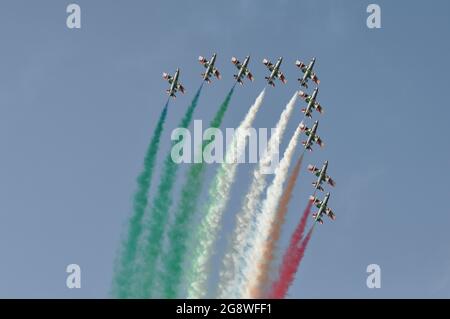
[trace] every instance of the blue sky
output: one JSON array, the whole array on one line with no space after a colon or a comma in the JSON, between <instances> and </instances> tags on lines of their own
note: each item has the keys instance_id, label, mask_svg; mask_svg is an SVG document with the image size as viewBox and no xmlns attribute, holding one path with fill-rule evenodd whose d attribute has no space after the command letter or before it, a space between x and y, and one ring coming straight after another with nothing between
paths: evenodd
<instances>
[{"instance_id":1,"label":"blue sky","mask_svg":"<svg viewBox=\"0 0 450 319\"><path fill-rule=\"evenodd\" d=\"M382 29L371 30L366 27L366 7L372 1L279 1L277 6L273 1L197 2L137 1L76 1L82 9L82 29L70 30L65 26L67 1L36 1L1 1L0 37L2 46L0 64L0 297L79 297L96 298L107 297L111 283L113 262L131 207L131 199L146 147L160 111L166 100L166 83L161 78L162 72L182 68L181 79L188 92L171 104L161 147L160 160L169 151L171 130L175 127L201 81L197 56L218 53L217 65L224 78L204 88L195 117L208 122L230 88L235 70L230 62L231 56L253 55L250 66L256 81L237 88L222 127L236 127L264 85L265 70L261 59L284 56L283 69L289 82L269 89L254 126L271 128L298 85L294 60L317 57L316 71L321 81L319 99L326 112L320 118L319 133L327 147L307 155L305 164L330 161L329 172L338 183L329 203L338 217L334 223L328 221L315 232L295 282L289 293L292 298L339 297L391 298L402 297L450 297L450 213L447 205L450 155L446 138L450 112L445 101L448 84L450 46L446 34L450 28L448 1L376 1L381 7ZM241 165L224 222L215 262L217 266L248 183L253 164ZM282 239L286 243L311 191L312 176L302 171ZM71 263L80 264L82 271L82 288L70 290L65 287L65 267ZM371 290L366 287L366 266L373 263L379 264L382 272L382 288ZM292 117L282 145L283 149L301 118L299 110ZM207 186L217 167L211 164L207 173ZM177 179L181 185L185 171L184 166ZM157 186L158 172L152 186Z\"/></svg>"}]
</instances>

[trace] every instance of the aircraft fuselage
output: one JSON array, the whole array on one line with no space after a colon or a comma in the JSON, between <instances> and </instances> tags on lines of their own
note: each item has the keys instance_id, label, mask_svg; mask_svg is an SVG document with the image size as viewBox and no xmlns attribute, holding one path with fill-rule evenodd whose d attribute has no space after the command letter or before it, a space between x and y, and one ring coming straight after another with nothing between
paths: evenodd
<instances>
[{"instance_id":1,"label":"aircraft fuselage","mask_svg":"<svg viewBox=\"0 0 450 319\"><path fill-rule=\"evenodd\" d=\"M239 79L243 78L246 72L248 63L249 63L249 57L246 57L241 67L237 76L237 79Z\"/></svg>"},{"instance_id":2,"label":"aircraft fuselage","mask_svg":"<svg viewBox=\"0 0 450 319\"><path fill-rule=\"evenodd\" d=\"M216 58L216 54L213 54L213 55L210 61L207 69L204 76L204 80L208 79L209 76L212 75L213 69L214 69L214 65Z\"/></svg>"},{"instance_id":3,"label":"aircraft fuselage","mask_svg":"<svg viewBox=\"0 0 450 319\"><path fill-rule=\"evenodd\" d=\"M177 84L179 75L179 71L178 68L173 78L172 83L170 87L170 95L172 96L174 94L177 87Z\"/></svg>"},{"instance_id":4,"label":"aircraft fuselage","mask_svg":"<svg viewBox=\"0 0 450 319\"><path fill-rule=\"evenodd\" d=\"M279 71L280 66L282 61L282 58L280 58L276 63L272 71L272 72L269 77L269 81L271 81L275 79Z\"/></svg>"},{"instance_id":5,"label":"aircraft fuselage","mask_svg":"<svg viewBox=\"0 0 450 319\"><path fill-rule=\"evenodd\" d=\"M309 99L305 114L308 115L308 114L310 115L312 111L312 109L316 101L316 98L318 91L319 90L315 89L312 94L310 98Z\"/></svg>"},{"instance_id":6,"label":"aircraft fuselage","mask_svg":"<svg viewBox=\"0 0 450 319\"><path fill-rule=\"evenodd\" d=\"M317 128L317 121L312 128L311 131L311 132L309 136L305 145L306 149L307 148L311 146L315 136Z\"/></svg>"},{"instance_id":7,"label":"aircraft fuselage","mask_svg":"<svg viewBox=\"0 0 450 319\"><path fill-rule=\"evenodd\" d=\"M327 194L321 204L315 220L317 221L318 220L322 217L326 210L329 197L329 194Z\"/></svg>"},{"instance_id":8,"label":"aircraft fuselage","mask_svg":"<svg viewBox=\"0 0 450 319\"><path fill-rule=\"evenodd\" d=\"M314 66L315 60L313 59L309 64L303 76L303 81L307 81L307 80L310 76L312 72Z\"/></svg>"}]
</instances>

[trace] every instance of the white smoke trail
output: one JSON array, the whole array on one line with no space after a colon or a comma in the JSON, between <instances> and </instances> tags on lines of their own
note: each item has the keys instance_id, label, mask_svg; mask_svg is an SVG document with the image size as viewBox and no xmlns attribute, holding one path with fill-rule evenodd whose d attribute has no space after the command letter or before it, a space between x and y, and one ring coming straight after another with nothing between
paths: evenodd
<instances>
[{"instance_id":1,"label":"white smoke trail","mask_svg":"<svg viewBox=\"0 0 450 319\"><path fill-rule=\"evenodd\" d=\"M259 95L247 113L247 115L236 130L232 140L231 144L227 149L225 160L220 166L209 191L209 200L206 211L197 231L196 242L192 254L192 259L191 268L188 274L188 298L201 298L205 296L207 289L207 282L210 260L213 253L215 243L220 227L221 219L229 198L230 188L234 181L237 168L238 160L245 151L246 141L246 137L260 107L263 101L265 93L265 88Z\"/></svg>"},{"instance_id":2,"label":"white smoke trail","mask_svg":"<svg viewBox=\"0 0 450 319\"><path fill-rule=\"evenodd\" d=\"M238 298L237 284L242 278L239 259L241 259L249 242L254 236L250 235L257 229L251 229L250 225L255 225L252 221L256 218L259 199L266 186L266 172L273 163L273 159L278 156L279 144L282 137L286 129L289 119L292 114L299 93L295 92L283 111L268 144L266 151L260 160L259 164L253 173L253 180L245 198L241 211L236 216L236 226L227 252L224 257L222 270L220 274L220 278L218 290L218 298Z\"/></svg>"},{"instance_id":3,"label":"white smoke trail","mask_svg":"<svg viewBox=\"0 0 450 319\"><path fill-rule=\"evenodd\" d=\"M273 224L279 200L282 194L283 186L288 174L289 167L296 149L301 131L301 122L292 137L284 153L283 157L275 171L275 176L271 185L267 188L266 197L262 205L261 213L256 219L256 230L254 239L250 246L248 251L244 256L244 264L243 275L245 279L245 284L240 286L240 296L244 298L255 298L255 291L260 290L259 278L261 277L259 265L261 264L264 250L263 249L267 244L272 224Z\"/></svg>"}]
</instances>

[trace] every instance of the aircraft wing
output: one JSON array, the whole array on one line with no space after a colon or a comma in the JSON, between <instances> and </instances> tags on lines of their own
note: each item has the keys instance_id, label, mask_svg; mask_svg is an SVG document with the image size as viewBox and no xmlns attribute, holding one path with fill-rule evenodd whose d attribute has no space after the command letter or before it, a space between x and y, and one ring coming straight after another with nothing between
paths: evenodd
<instances>
[{"instance_id":1,"label":"aircraft wing","mask_svg":"<svg viewBox=\"0 0 450 319\"><path fill-rule=\"evenodd\" d=\"M336 217L333 211L329 208L327 208L326 211L327 216L328 216L333 220L337 219L336 218Z\"/></svg>"},{"instance_id":2,"label":"aircraft wing","mask_svg":"<svg viewBox=\"0 0 450 319\"><path fill-rule=\"evenodd\" d=\"M302 131L309 131L310 130L304 123L303 125L303 121L300 125L301 132Z\"/></svg>"},{"instance_id":3,"label":"aircraft wing","mask_svg":"<svg viewBox=\"0 0 450 319\"><path fill-rule=\"evenodd\" d=\"M322 201L317 198L316 198L312 196L311 195L309 199L314 203L312 204L318 208L320 208L321 204L322 206Z\"/></svg>"},{"instance_id":4,"label":"aircraft wing","mask_svg":"<svg viewBox=\"0 0 450 319\"><path fill-rule=\"evenodd\" d=\"M311 173L316 174L320 172L320 169L312 165L308 165L307 169L311 172Z\"/></svg>"},{"instance_id":5,"label":"aircraft wing","mask_svg":"<svg viewBox=\"0 0 450 319\"><path fill-rule=\"evenodd\" d=\"M163 79L167 80L169 83L170 84L172 84L173 80L173 78L170 74L166 73L163 73Z\"/></svg>"},{"instance_id":6,"label":"aircraft wing","mask_svg":"<svg viewBox=\"0 0 450 319\"><path fill-rule=\"evenodd\" d=\"M311 73L310 77L313 82L314 82L318 85L320 82L320 81L315 73Z\"/></svg>"},{"instance_id":7,"label":"aircraft wing","mask_svg":"<svg viewBox=\"0 0 450 319\"><path fill-rule=\"evenodd\" d=\"M322 106L318 103L316 102L314 105L315 109L320 113L323 114L323 110Z\"/></svg>"},{"instance_id":8,"label":"aircraft wing","mask_svg":"<svg viewBox=\"0 0 450 319\"><path fill-rule=\"evenodd\" d=\"M321 139L318 135L315 135L314 140L320 147L323 147L324 145L323 141Z\"/></svg>"},{"instance_id":9,"label":"aircraft wing","mask_svg":"<svg viewBox=\"0 0 450 319\"><path fill-rule=\"evenodd\" d=\"M326 182L332 186L334 187L335 186L335 182L331 177L327 175L326 178Z\"/></svg>"},{"instance_id":10,"label":"aircraft wing","mask_svg":"<svg viewBox=\"0 0 450 319\"><path fill-rule=\"evenodd\" d=\"M201 56L200 55L198 59L201 64L206 68L210 67L209 66L209 62L208 61L205 57Z\"/></svg>"},{"instance_id":11,"label":"aircraft wing","mask_svg":"<svg viewBox=\"0 0 450 319\"><path fill-rule=\"evenodd\" d=\"M278 71L278 76L282 83L285 84L287 81L284 75L281 71Z\"/></svg>"},{"instance_id":12,"label":"aircraft wing","mask_svg":"<svg viewBox=\"0 0 450 319\"><path fill-rule=\"evenodd\" d=\"M177 89L182 93L184 94L185 93L185 89L184 86L179 83L177 85Z\"/></svg>"},{"instance_id":13,"label":"aircraft wing","mask_svg":"<svg viewBox=\"0 0 450 319\"><path fill-rule=\"evenodd\" d=\"M298 95L303 99L307 101L308 102L309 102L309 98L310 96L306 93L302 91L299 91Z\"/></svg>"},{"instance_id":14,"label":"aircraft wing","mask_svg":"<svg viewBox=\"0 0 450 319\"><path fill-rule=\"evenodd\" d=\"M267 59L263 59L263 64L265 64L270 71L273 71L274 67L272 63L268 60Z\"/></svg>"},{"instance_id":15,"label":"aircraft wing","mask_svg":"<svg viewBox=\"0 0 450 319\"><path fill-rule=\"evenodd\" d=\"M301 69L303 73L305 73L307 69L306 65L301 61L297 60L296 62L296 66L300 68Z\"/></svg>"},{"instance_id":16,"label":"aircraft wing","mask_svg":"<svg viewBox=\"0 0 450 319\"><path fill-rule=\"evenodd\" d=\"M233 64L235 64L236 67L240 70L242 66L242 65L239 60L235 57L232 57L232 60L231 60Z\"/></svg>"},{"instance_id":17,"label":"aircraft wing","mask_svg":"<svg viewBox=\"0 0 450 319\"><path fill-rule=\"evenodd\" d=\"M213 68L213 73L219 80L221 79L221 75L219 71L217 70L219 69Z\"/></svg>"}]
</instances>

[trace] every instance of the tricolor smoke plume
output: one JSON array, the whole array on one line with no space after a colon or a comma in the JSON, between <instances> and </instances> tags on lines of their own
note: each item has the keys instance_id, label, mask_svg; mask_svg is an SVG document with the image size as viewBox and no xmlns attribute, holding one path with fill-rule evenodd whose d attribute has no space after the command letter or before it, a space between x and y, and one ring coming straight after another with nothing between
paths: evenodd
<instances>
[{"instance_id":1,"label":"tricolor smoke plume","mask_svg":"<svg viewBox=\"0 0 450 319\"><path fill-rule=\"evenodd\" d=\"M240 296L244 298L257 298L261 296L261 287L262 281L260 265L263 259L264 251L263 247L268 245L271 226L274 222L277 208L279 200L282 194L283 185L287 177L289 167L297 146L299 137L302 131L300 122L284 153L283 157L275 171L275 176L271 185L267 188L266 197L262 205L261 215L260 213L254 222L256 223L256 230L254 233L254 239L250 246L248 251L244 256L244 265L243 273L245 282L240 287Z\"/></svg>"},{"instance_id":2,"label":"tricolor smoke plume","mask_svg":"<svg viewBox=\"0 0 450 319\"><path fill-rule=\"evenodd\" d=\"M269 282L269 273L271 265L274 259L276 249L281 233L282 226L284 225L289 203L298 178L303 158L303 153L297 161L295 166L289 178L287 185L279 202L274 221L270 230L269 239L266 246L262 247L263 251L262 263L259 266L261 270L260 279L262 288L266 287ZM304 224L305 227L307 218L308 214L306 214ZM304 227L301 230L301 237L303 233Z\"/></svg>"},{"instance_id":3,"label":"tricolor smoke plume","mask_svg":"<svg viewBox=\"0 0 450 319\"><path fill-rule=\"evenodd\" d=\"M314 224L303 241L301 240L302 234L305 228L307 219L310 213L311 203L309 203L304 215L291 239L290 245L285 254L283 260L279 273L278 279L274 282L270 291L268 297L272 299L280 299L285 298L289 288L292 284L310 239L314 228ZM303 219L305 215L306 219Z\"/></svg>"},{"instance_id":4,"label":"tricolor smoke plume","mask_svg":"<svg viewBox=\"0 0 450 319\"><path fill-rule=\"evenodd\" d=\"M207 280L209 272L209 266L220 227L222 216L228 202L231 185L234 183L239 158L241 157L245 150L246 142L246 137L260 107L264 98L265 92L265 88L259 95L249 110L245 118L236 130L231 143L227 149L225 157L225 162L221 164L209 190L209 198L205 213L198 228L195 239L195 245L192 251L192 259L191 268L188 274L188 298L201 298L206 295L207 287Z\"/></svg>"},{"instance_id":5,"label":"tricolor smoke plume","mask_svg":"<svg viewBox=\"0 0 450 319\"><path fill-rule=\"evenodd\" d=\"M166 298L176 298L181 279L183 272L183 262L185 258L187 247L187 242L190 237L192 225L191 223L196 211L198 198L201 194L203 182L203 173L206 166L205 161L201 161L201 163L193 163L187 174L187 178L181 191L181 197L178 203L175 213L175 220L168 232L168 245L167 254L163 256L162 261L163 261L162 272L157 278L160 283L158 286L162 287L162 295ZM235 86L233 86L226 97L210 124L210 128L219 128L230 103ZM206 147L212 141L205 141L200 149L202 154Z\"/></svg>"},{"instance_id":6,"label":"tricolor smoke plume","mask_svg":"<svg viewBox=\"0 0 450 319\"><path fill-rule=\"evenodd\" d=\"M158 256L162 249L163 236L164 232L164 227L168 219L168 212L172 202L172 190L175 182L176 174L179 166L172 158L170 151L164 162L159 186L156 195L152 204L149 218L145 222L144 226L148 233L144 238L143 246L140 251L143 258L138 263L138 269L139 273L134 282L135 286L133 296L144 298L150 297L154 287ZM183 128L187 128L190 124L200 96L203 85L203 83L198 90L180 123L178 127ZM172 141L172 146L180 142L181 141Z\"/></svg>"},{"instance_id":7,"label":"tricolor smoke plume","mask_svg":"<svg viewBox=\"0 0 450 319\"><path fill-rule=\"evenodd\" d=\"M153 174L162 133L167 114L169 101L168 99L160 115L144 159L143 169L137 179L137 189L133 198L133 212L128 225L128 231L122 243L120 256L116 265L113 286L113 295L118 298L127 298L130 284L130 279L134 271L134 262L138 245L138 240L142 231L142 221L148 202L148 195L151 184Z\"/></svg>"},{"instance_id":8,"label":"tricolor smoke plume","mask_svg":"<svg viewBox=\"0 0 450 319\"><path fill-rule=\"evenodd\" d=\"M249 229L256 217L261 194L266 186L266 175L265 173L272 163L275 156L278 156L279 144L282 137L285 131L290 117L294 109L298 94L296 92L288 103L283 111L272 135L270 139L266 150L253 174L252 182L248 192L244 199L242 210L236 216L236 226L228 250L225 255L219 283L218 294L219 298L235 298L239 297L236 288L238 286L237 281L242 281L240 274L242 270L239 266L239 262L253 237L255 229Z\"/></svg>"}]
</instances>

